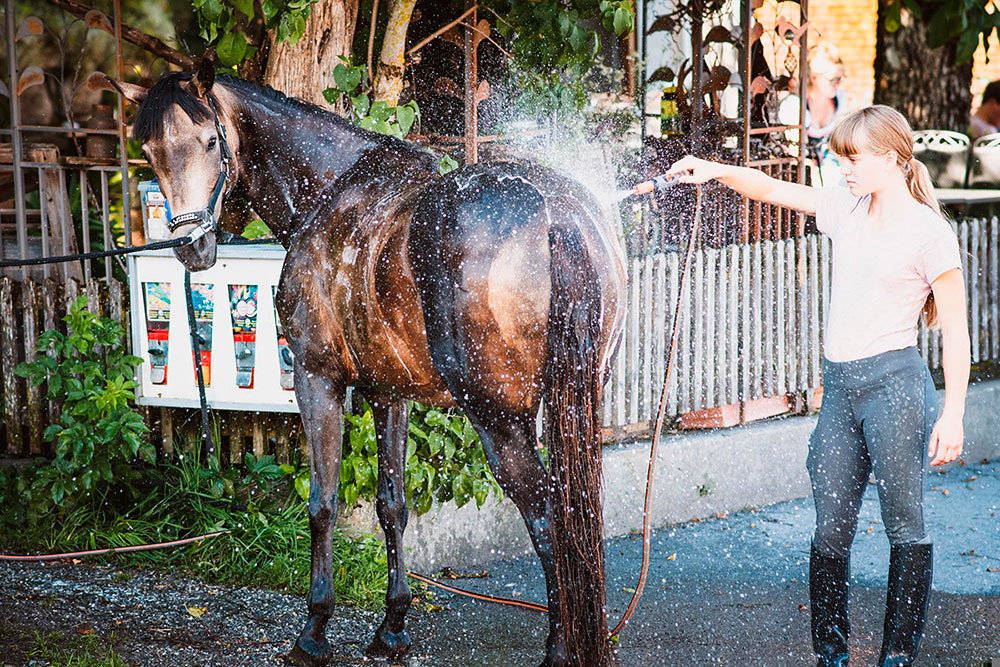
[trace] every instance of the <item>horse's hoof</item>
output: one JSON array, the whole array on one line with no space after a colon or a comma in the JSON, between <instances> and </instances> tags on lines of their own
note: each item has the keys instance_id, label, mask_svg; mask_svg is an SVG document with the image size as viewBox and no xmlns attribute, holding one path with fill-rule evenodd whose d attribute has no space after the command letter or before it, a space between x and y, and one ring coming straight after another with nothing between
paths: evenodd
<instances>
[{"instance_id":1,"label":"horse's hoof","mask_svg":"<svg viewBox=\"0 0 1000 667\"><path fill-rule=\"evenodd\" d=\"M320 643L307 636L300 636L296 642L292 650L287 657L287 661L293 664L300 665L307 667L317 667L328 664L331 660L333 656L333 650L329 642L324 638Z\"/></svg>"},{"instance_id":2,"label":"horse's hoof","mask_svg":"<svg viewBox=\"0 0 1000 667\"><path fill-rule=\"evenodd\" d=\"M557 651L550 650L541 664L540 667L568 667L570 663L565 653Z\"/></svg>"},{"instance_id":3,"label":"horse's hoof","mask_svg":"<svg viewBox=\"0 0 1000 667\"><path fill-rule=\"evenodd\" d=\"M409 635L405 629L398 633L392 633L379 628L365 653L370 657L381 657L393 659L401 658L408 652L411 643Z\"/></svg>"}]
</instances>

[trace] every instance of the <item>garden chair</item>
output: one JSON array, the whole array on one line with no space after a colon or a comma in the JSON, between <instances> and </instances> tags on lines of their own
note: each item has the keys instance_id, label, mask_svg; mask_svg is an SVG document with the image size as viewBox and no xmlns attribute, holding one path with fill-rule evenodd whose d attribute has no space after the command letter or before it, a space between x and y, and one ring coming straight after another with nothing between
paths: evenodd
<instances>
[{"instance_id":1,"label":"garden chair","mask_svg":"<svg viewBox=\"0 0 1000 667\"><path fill-rule=\"evenodd\" d=\"M972 145L969 160L967 187L972 188L1000 188L1000 133L991 133L976 139Z\"/></svg>"},{"instance_id":2,"label":"garden chair","mask_svg":"<svg viewBox=\"0 0 1000 667\"><path fill-rule=\"evenodd\" d=\"M964 186L967 168L970 140L968 136L957 132L942 130L922 130L913 132L914 155L926 165L935 187L944 188L960 188Z\"/></svg>"}]
</instances>

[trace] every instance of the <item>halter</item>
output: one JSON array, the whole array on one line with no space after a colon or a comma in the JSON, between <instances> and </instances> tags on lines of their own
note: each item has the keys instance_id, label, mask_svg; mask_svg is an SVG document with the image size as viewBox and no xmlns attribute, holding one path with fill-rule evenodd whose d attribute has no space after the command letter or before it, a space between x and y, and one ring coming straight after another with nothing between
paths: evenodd
<instances>
[{"instance_id":1,"label":"halter","mask_svg":"<svg viewBox=\"0 0 1000 667\"><path fill-rule=\"evenodd\" d=\"M198 223L197 227L188 234L189 244L194 242L210 232L216 231L217 225L214 215L215 207L223 191L228 177L229 165L232 155L228 146L225 126L220 122L218 110L211 96L207 96L207 101L213 112L215 125L220 148L220 172L208 203L205 209L186 213L172 217L168 224L168 230L172 233L179 227L187 224Z\"/></svg>"}]
</instances>

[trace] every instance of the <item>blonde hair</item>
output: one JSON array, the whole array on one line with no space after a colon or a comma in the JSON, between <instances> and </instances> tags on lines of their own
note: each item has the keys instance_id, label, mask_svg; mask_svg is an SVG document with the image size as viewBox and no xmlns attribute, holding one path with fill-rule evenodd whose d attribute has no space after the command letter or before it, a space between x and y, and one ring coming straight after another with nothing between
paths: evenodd
<instances>
[{"instance_id":1,"label":"blonde hair","mask_svg":"<svg viewBox=\"0 0 1000 667\"><path fill-rule=\"evenodd\" d=\"M834 129L829 142L830 150L837 155L849 156L864 152L880 155L893 150L896 154L897 165L904 175L909 192L916 201L928 207L944 220L944 214L936 197L930 175L925 165L914 157L912 131L907 119L897 110L885 105L872 105L846 114ZM932 291L925 302L922 312L927 327L937 327L937 311Z\"/></svg>"}]
</instances>

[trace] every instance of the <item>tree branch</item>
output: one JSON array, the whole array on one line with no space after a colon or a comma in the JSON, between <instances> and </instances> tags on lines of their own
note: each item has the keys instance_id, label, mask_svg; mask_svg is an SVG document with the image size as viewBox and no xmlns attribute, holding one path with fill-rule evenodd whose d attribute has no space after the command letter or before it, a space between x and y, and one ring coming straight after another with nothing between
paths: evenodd
<instances>
[{"instance_id":1,"label":"tree branch","mask_svg":"<svg viewBox=\"0 0 1000 667\"><path fill-rule=\"evenodd\" d=\"M157 38L135 29L122 23L122 38L159 57L168 62L179 66L185 69L194 69L194 60L185 54L169 46ZM51 4L79 18L83 18L87 12L94 8L78 0L48 0Z\"/></svg>"}]
</instances>

